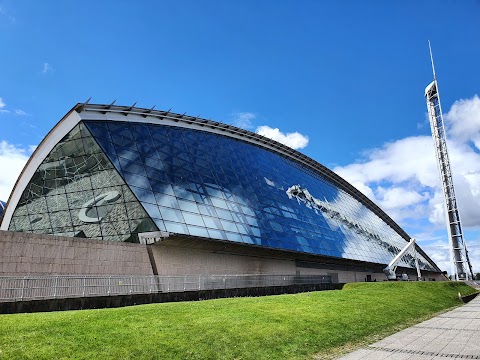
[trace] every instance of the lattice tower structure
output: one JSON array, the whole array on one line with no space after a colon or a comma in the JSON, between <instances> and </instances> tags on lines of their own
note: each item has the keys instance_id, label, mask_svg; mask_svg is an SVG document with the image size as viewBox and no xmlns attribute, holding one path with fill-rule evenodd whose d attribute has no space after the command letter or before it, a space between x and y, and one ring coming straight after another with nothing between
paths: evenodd
<instances>
[{"instance_id":1,"label":"lattice tower structure","mask_svg":"<svg viewBox=\"0 0 480 360\"><path fill-rule=\"evenodd\" d=\"M438 87L432 60L432 65L434 76L434 80L427 87L425 91L425 96L427 104L430 123L436 154L438 167L443 190L447 227L449 239L451 263L451 273L456 280L466 280L473 278L473 273L463 233L458 209L448 151L446 135L439 94Z\"/></svg>"}]
</instances>

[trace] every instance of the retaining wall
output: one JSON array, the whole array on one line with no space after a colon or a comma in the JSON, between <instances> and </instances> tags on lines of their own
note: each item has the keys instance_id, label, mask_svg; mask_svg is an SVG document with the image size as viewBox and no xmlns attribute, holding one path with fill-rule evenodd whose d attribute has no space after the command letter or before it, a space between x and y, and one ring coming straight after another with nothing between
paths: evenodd
<instances>
[{"instance_id":1,"label":"retaining wall","mask_svg":"<svg viewBox=\"0 0 480 360\"><path fill-rule=\"evenodd\" d=\"M8 302L0 303L0 314L44 312L71 310L91 309L121 307L135 305L154 303L202 300L220 298L275 295L284 294L326 290L332 290L337 288L341 288L341 284L322 283L324 284L317 284L278 286L247 288L223 289L179 292L160 293L138 294L113 296L70 298L39 300Z\"/></svg>"},{"instance_id":2,"label":"retaining wall","mask_svg":"<svg viewBox=\"0 0 480 360\"><path fill-rule=\"evenodd\" d=\"M146 248L146 245L95 240L18 232L0 231L0 275L8 276L27 275L45 275L76 274L109 275L115 274L130 275L153 275L152 269Z\"/></svg>"}]
</instances>

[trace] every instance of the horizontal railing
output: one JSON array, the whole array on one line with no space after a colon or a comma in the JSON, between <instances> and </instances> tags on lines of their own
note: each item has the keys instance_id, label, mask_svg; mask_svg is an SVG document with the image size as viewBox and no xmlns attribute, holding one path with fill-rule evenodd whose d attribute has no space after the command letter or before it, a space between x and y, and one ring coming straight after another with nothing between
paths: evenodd
<instances>
[{"instance_id":1,"label":"horizontal railing","mask_svg":"<svg viewBox=\"0 0 480 360\"><path fill-rule=\"evenodd\" d=\"M109 296L166 292L177 292L224 289L297 285L331 283L331 276L279 275L196 275L174 276L121 276L117 275L107 276L93 276L59 275L57 276L0 276L0 302L61 298L82 297Z\"/></svg>"}]
</instances>

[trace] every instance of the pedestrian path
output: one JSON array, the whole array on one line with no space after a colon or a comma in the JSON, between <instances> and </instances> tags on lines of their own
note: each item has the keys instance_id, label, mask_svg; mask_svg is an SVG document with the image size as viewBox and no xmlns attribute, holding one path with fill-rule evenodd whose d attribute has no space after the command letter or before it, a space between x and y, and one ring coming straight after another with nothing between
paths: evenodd
<instances>
[{"instance_id":1,"label":"pedestrian path","mask_svg":"<svg viewBox=\"0 0 480 360\"><path fill-rule=\"evenodd\" d=\"M384 339L340 358L344 360L356 360L360 359L371 360L403 360L458 359L480 359L480 296L478 296L467 304L399 332Z\"/></svg>"}]
</instances>

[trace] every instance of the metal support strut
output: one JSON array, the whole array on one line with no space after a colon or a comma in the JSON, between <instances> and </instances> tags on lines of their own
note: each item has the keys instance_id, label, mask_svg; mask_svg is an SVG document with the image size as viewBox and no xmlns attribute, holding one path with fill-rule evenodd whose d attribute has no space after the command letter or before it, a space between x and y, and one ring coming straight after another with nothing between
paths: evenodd
<instances>
[{"instance_id":1,"label":"metal support strut","mask_svg":"<svg viewBox=\"0 0 480 360\"><path fill-rule=\"evenodd\" d=\"M413 237L409 242L392 260L383 271L387 277L388 280L397 280L396 270L399 262L405 254L410 251L413 253L413 257L414 259L417 272L417 280L420 281L421 279L421 273L419 265L418 260L416 249L416 241ZM407 280L402 278L404 277L399 277L403 280Z\"/></svg>"}]
</instances>

